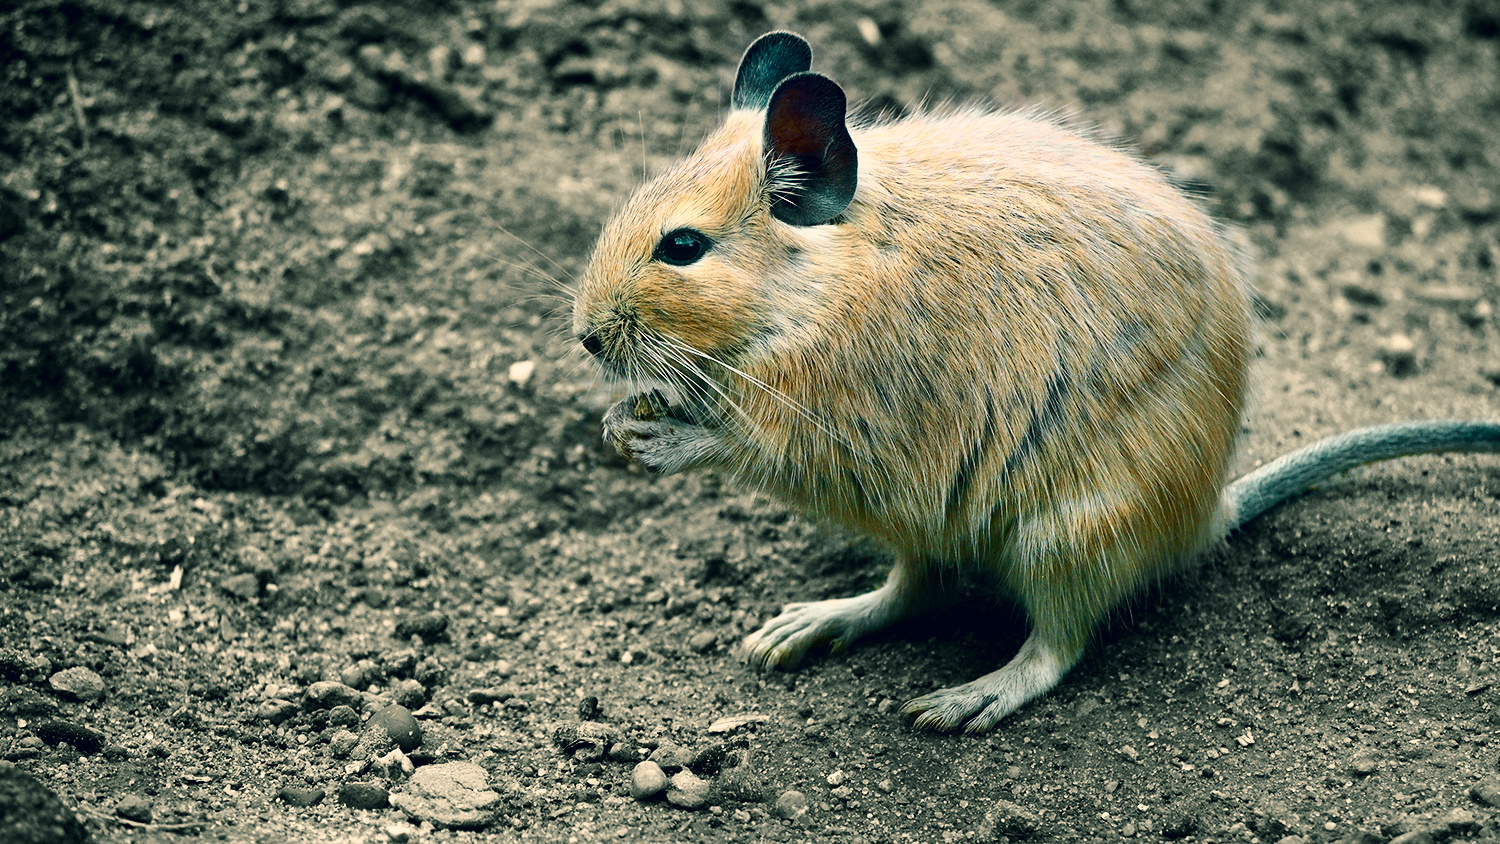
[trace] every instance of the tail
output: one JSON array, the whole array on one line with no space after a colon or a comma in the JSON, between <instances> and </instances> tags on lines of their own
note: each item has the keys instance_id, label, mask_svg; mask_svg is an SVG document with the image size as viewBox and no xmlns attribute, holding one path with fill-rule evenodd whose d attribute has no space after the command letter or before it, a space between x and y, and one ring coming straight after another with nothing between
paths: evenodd
<instances>
[{"instance_id":1,"label":"tail","mask_svg":"<svg viewBox=\"0 0 1500 844\"><path fill-rule=\"evenodd\" d=\"M1475 452L1500 452L1500 421L1473 420L1408 422L1360 429L1327 438L1285 455L1230 484L1224 494L1227 533L1234 531L1286 500L1306 492L1322 479L1361 465L1398 457L1452 451Z\"/></svg>"}]
</instances>

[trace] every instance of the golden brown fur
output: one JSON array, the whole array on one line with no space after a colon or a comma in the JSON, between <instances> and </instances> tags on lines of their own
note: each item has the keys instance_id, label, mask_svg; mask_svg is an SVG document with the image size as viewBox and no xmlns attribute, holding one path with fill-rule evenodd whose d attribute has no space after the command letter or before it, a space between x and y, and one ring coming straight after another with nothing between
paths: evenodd
<instances>
[{"instance_id":1,"label":"golden brown fur","mask_svg":"<svg viewBox=\"0 0 1500 844\"><path fill-rule=\"evenodd\" d=\"M1052 685L1078 658L1092 626L1123 597L1219 533L1219 502L1239 426L1250 341L1244 262L1213 221L1149 165L1043 116L975 109L934 112L849 131L859 152L857 190L844 212L825 225L788 225L767 212L772 193L784 187L763 146L763 112L738 108L696 152L640 190L602 235L575 302L575 331L597 337L605 370L640 387L668 386L695 424L635 422L612 410L612 435L643 463L664 472L710 465L803 510L882 538L899 558L886 588L861 597L793 606L746 642L749 657L765 665L793 665L815 645L845 646L864 633L944 600L935 575L943 568L984 569L1017 595L1033 620L1034 634L1012 664L977 681L914 701L907 710L926 726L982 730ZM709 236L713 248L688 267L653 261L653 247L668 233L686 227Z\"/></svg>"}]
</instances>

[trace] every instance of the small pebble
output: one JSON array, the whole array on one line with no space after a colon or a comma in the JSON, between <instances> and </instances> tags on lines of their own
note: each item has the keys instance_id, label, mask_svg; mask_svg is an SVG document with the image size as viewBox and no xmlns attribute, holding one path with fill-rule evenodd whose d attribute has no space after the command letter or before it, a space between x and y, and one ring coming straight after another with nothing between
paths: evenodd
<instances>
[{"instance_id":1,"label":"small pebble","mask_svg":"<svg viewBox=\"0 0 1500 844\"><path fill-rule=\"evenodd\" d=\"M794 790L788 790L779 796L772 808L772 813L777 817L789 820L797 820L807 814L809 807L808 800L802 792Z\"/></svg>"},{"instance_id":2,"label":"small pebble","mask_svg":"<svg viewBox=\"0 0 1500 844\"><path fill-rule=\"evenodd\" d=\"M1388 844L1435 844L1435 840L1431 833L1424 830L1415 830L1403 834L1391 839Z\"/></svg>"},{"instance_id":3,"label":"small pebble","mask_svg":"<svg viewBox=\"0 0 1500 844\"><path fill-rule=\"evenodd\" d=\"M1481 780L1469 788L1468 795L1472 800L1483 805L1493 807L1500 807L1500 775L1492 775Z\"/></svg>"},{"instance_id":4,"label":"small pebble","mask_svg":"<svg viewBox=\"0 0 1500 844\"><path fill-rule=\"evenodd\" d=\"M120 817L143 824L151 823L153 815L152 803L140 795L126 794L117 804L115 808L115 814Z\"/></svg>"},{"instance_id":5,"label":"small pebble","mask_svg":"<svg viewBox=\"0 0 1500 844\"><path fill-rule=\"evenodd\" d=\"M693 755L687 766L691 770L700 776L716 776L725 768L729 754L729 749L727 745L716 742L705 746L697 750Z\"/></svg>"},{"instance_id":6,"label":"small pebble","mask_svg":"<svg viewBox=\"0 0 1500 844\"><path fill-rule=\"evenodd\" d=\"M412 679L403 679L391 684L390 693L395 702L411 710L419 709L428 702L428 694L426 689L419 681Z\"/></svg>"},{"instance_id":7,"label":"small pebble","mask_svg":"<svg viewBox=\"0 0 1500 844\"><path fill-rule=\"evenodd\" d=\"M423 738L422 729L410 710L399 704L393 704L382 709L371 718L367 729L377 728L383 730L401 751L409 753L421 745Z\"/></svg>"},{"instance_id":8,"label":"small pebble","mask_svg":"<svg viewBox=\"0 0 1500 844\"><path fill-rule=\"evenodd\" d=\"M329 710L328 719L328 724L337 727L350 727L360 724L360 719L358 713L348 705L341 704Z\"/></svg>"},{"instance_id":9,"label":"small pebble","mask_svg":"<svg viewBox=\"0 0 1500 844\"><path fill-rule=\"evenodd\" d=\"M681 808L693 810L700 809L707 805L710 791L710 784L688 770L682 770L670 778L667 788L666 795L668 802Z\"/></svg>"},{"instance_id":10,"label":"small pebble","mask_svg":"<svg viewBox=\"0 0 1500 844\"><path fill-rule=\"evenodd\" d=\"M376 782L350 782L339 787L338 798L340 803L353 809L372 810L387 808L389 793L384 786Z\"/></svg>"},{"instance_id":11,"label":"small pebble","mask_svg":"<svg viewBox=\"0 0 1500 844\"><path fill-rule=\"evenodd\" d=\"M326 792L321 788L286 785L277 790L277 798L290 806L302 808L310 807L319 803L325 798Z\"/></svg>"},{"instance_id":12,"label":"small pebble","mask_svg":"<svg viewBox=\"0 0 1500 844\"><path fill-rule=\"evenodd\" d=\"M265 701L258 705L255 712L255 717L259 720L274 724L280 724L295 716L300 710L299 706L293 702L278 698Z\"/></svg>"},{"instance_id":13,"label":"small pebble","mask_svg":"<svg viewBox=\"0 0 1500 844\"><path fill-rule=\"evenodd\" d=\"M535 363L529 359L524 361L518 361L511 364L508 371L508 379L517 386L525 386L533 377L535 370Z\"/></svg>"},{"instance_id":14,"label":"small pebble","mask_svg":"<svg viewBox=\"0 0 1500 844\"><path fill-rule=\"evenodd\" d=\"M246 601L253 601L259 596L261 585L258 577L253 573L246 572L232 575L222 579L219 583L220 590Z\"/></svg>"},{"instance_id":15,"label":"small pebble","mask_svg":"<svg viewBox=\"0 0 1500 844\"><path fill-rule=\"evenodd\" d=\"M634 767L631 773L630 784L630 791L631 797L639 801L645 801L661 793L667 786L668 780L666 774L656 762L647 760L641 762Z\"/></svg>"},{"instance_id":16,"label":"small pebble","mask_svg":"<svg viewBox=\"0 0 1500 844\"><path fill-rule=\"evenodd\" d=\"M396 625L395 634L399 639L409 639L416 635L428 644L447 640L449 620L446 614L438 612L431 612L404 619Z\"/></svg>"},{"instance_id":17,"label":"small pebble","mask_svg":"<svg viewBox=\"0 0 1500 844\"><path fill-rule=\"evenodd\" d=\"M354 733L347 730L340 729L329 739L329 753L336 758L348 758L355 750L359 743L360 737Z\"/></svg>"},{"instance_id":18,"label":"small pebble","mask_svg":"<svg viewBox=\"0 0 1500 844\"><path fill-rule=\"evenodd\" d=\"M55 745L66 742L81 753L87 755L97 753L102 750L107 740L103 733L74 722L61 719L47 719L36 724L34 728L36 735L49 745Z\"/></svg>"},{"instance_id":19,"label":"small pebble","mask_svg":"<svg viewBox=\"0 0 1500 844\"><path fill-rule=\"evenodd\" d=\"M695 653L704 653L714 647L718 640L717 634L712 631L702 631L688 638L688 648Z\"/></svg>"},{"instance_id":20,"label":"small pebble","mask_svg":"<svg viewBox=\"0 0 1500 844\"><path fill-rule=\"evenodd\" d=\"M581 721L577 722L562 722L555 725L550 732L553 743L565 753L580 761L595 762L605 758L607 750L617 739L617 731L609 725L592 721Z\"/></svg>"},{"instance_id":21,"label":"small pebble","mask_svg":"<svg viewBox=\"0 0 1500 844\"><path fill-rule=\"evenodd\" d=\"M673 773L687 767L692 760L692 753L686 748L671 742L664 742L651 753L649 759L657 764L666 772Z\"/></svg>"},{"instance_id":22,"label":"small pebble","mask_svg":"<svg viewBox=\"0 0 1500 844\"><path fill-rule=\"evenodd\" d=\"M327 710L340 705L345 705L357 710L362 704L362 696L358 691L337 681L324 680L310 684L303 697L303 707L309 710Z\"/></svg>"},{"instance_id":23,"label":"small pebble","mask_svg":"<svg viewBox=\"0 0 1500 844\"><path fill-rule=\"evenodd\" d=\"M826 777L827 784L831 787L837 787L843 784L845 780L845 773L841 770L835 770Z\"/></svg>"},{"instance_id":24,"label":"small pebble","mask_svg":"<svg viewBox=\"0 0 1500 844\"><path fill-rule=\"evenodd\" d=\"M409 824L388 824L383 830L390 844L405 844L416 839L420 833L419 829Z\"/></svg>"},{"instance_id":25,"label":"small pebble","mask_svg":"<svg viewBox=\"0 0 1500 844\"><path fill-rule=\"evenodd\" d=\"M54 693L66 700L84 702L92 701L103 697L105 690L103 678L95 672L85 667L79 666L62 670L52 675L48 682Z\"/></svg>"},{"instance_id":26,"label":"small pebble","mask_svg":"<svg viewBox=\"0 0 1500 844\"><path fill-rule=\"evenodd\" d=\"M1389 373L1397 377L1404 377L1412 374L1417 370L1416 343L1406 334L1394 334L1383 338L1379 342L1377 354Z\"/></svg>"},{"instance_id":27,"label":"small pebble","mask_svg":"<svg viewBox=\"0 0 1500 844\"><path fill-rule=\"evenodd\" d=\"M1357 775L1364 777L1369 776L1377 772L1380 767L1379 760L1371 756L1364 755L1355 758L1350 765L1350 770Z\"/></svg>"}]
</instances>

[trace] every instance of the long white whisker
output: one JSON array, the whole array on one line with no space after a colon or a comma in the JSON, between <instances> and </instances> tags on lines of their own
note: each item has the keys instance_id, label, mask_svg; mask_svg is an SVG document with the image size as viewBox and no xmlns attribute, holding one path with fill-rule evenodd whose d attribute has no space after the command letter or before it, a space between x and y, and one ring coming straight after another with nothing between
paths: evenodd
<instances>
[{"instance_id":1,"label":"long white whisker","mask_svg":"<svg viewBox=\"0 0 1500 844\"><path fill-rule=\"evenodd\" d=\"M717 365L737 375L758 388L801 416L831 438L852 449L854 445L847 438L831 430L809 410L785 394L761 380L708 354L679 341L664 337L663 340L675 349Z\"/></svg>"}]
</instances>

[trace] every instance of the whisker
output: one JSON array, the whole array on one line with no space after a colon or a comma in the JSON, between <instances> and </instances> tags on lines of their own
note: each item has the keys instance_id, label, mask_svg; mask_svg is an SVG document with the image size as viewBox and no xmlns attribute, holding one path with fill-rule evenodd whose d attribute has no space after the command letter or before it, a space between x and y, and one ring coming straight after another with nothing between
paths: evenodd
<instances>
[{"instance_id":1,"label":"whisker","mask_svg":"<svg viewBox=\"0 0 1500 844\"><path fill-rule=\"evenodd\" d=\"M805 420L836 441L852 449L854 444L843 436L830 429L808 409L785 394L761 380L707 353L703 352L674 339L662 338L675 349L715 364L744 379L801 416Z\"/></svg>"}]
</instances>

